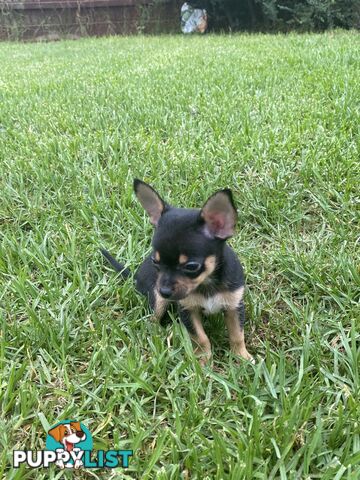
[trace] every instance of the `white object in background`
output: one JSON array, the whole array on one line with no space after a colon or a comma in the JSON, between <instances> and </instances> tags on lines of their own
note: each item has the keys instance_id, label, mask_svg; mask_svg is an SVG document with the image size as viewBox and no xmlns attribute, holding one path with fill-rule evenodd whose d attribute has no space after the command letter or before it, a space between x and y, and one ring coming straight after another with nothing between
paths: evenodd
<instances>
[{"instance_id":1,"label":"white object in background","mask_svg":"<svg viewBox=\"0 0 360 480\"><path fill-rule=\"evenodd\" d=\"M186 2L182 5L181 10L181 29L184 34L193 33L204 33L207 28L207 13L205 9L196 9L194 8Z\"/></svg>"}]
</instances>

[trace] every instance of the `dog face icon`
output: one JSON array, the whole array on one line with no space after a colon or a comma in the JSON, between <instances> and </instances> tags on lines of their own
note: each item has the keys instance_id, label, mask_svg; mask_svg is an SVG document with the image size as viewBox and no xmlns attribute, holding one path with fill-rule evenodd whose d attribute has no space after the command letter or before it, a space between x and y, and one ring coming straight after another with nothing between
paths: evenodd
<instances>
[{"instance_id":1,"label":"dog face icon","mask_svg":"<svg viewBox=\"0 0 360 480\"><path fill-rule=\"evenodd\" d=\"M60 443L64 446L64 450L68 451L72 451L74 447L78 443L83 441L86 439L86 435L81 427L80 422L68 422L70 423L61 424L49 430L48 434L52 436L56 441Z\"/></svg>"}]
</instances>

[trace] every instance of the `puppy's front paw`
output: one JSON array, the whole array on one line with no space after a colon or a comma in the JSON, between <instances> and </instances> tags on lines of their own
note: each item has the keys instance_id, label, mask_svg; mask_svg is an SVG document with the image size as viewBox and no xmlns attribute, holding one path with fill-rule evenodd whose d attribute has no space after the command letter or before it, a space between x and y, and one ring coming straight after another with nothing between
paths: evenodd
<instances>
[{"instance_id":1,"label":"puppy's front paw","mask_svg":"<svg viewBox=\"0 0 360 480\"><path fill-rule=\"evenodd\" d=\"M255 364L256 362L254 357L247 352L247 357L243 357L244 359L249 361L250 363Z\"/></svg>"},{"instance_id":2,"label":"puppy's front paw","mask_svg":"<svg viewBox=\"0 0 360 480\"><path fill-rule=\"evenodd\" d=\"M252 355L248 352L246 348L244 347L237 348L233 347L232 350L235 355L239 356L245 360L246 360L252 363L253 364L255 364L255 360Z\"/></svg>"},{"instance_id":3,"label":"puppy's front paw","mask_svg":"<svg viewBox=\"0 0 360 480\"><path fill-rule=\"evenodd\" d=\"M198 360L201 367L203 368L208 364L210 363L212 357L212 353L211 350L205 350L198 348L196 348L194 352Z\"/></svg>"},{"instance_id":4,"label":"puppy's front paw","mask_svg":"<svg viewBox=\"0 0 360 480\"><path fill-rule=\"evenodd\" d=\"M205 355L198 357L198 360L201 367L203 368L210 363L211 359L211 354L210 356L206 356Z\"/></svg>"}]
</instances>

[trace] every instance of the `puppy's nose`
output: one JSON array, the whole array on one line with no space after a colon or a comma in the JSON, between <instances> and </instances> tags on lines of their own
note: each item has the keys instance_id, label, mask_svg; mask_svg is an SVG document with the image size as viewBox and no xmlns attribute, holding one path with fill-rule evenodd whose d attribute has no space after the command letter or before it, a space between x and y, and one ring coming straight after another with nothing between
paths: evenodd
<instances>
[{"instance_id":1,"label":"puppy's nose","mask_svg":"<svg viewBox=\"0 0 360 480\"><path fill-rule=\"evenodd\" d=\"M81 438L84 436L84 432L80 431L77 431L76 433L76 437L77 435L80 439Z\"/></svg>"},{"instance_id":2,"label":"puppy's nose","mask_svg":"<svg viewBox=\"0 0 360 480\"><path fill-rule=\"evenodd\" d=\"M173 292L171 287L163 286L162 288L161 286L159 290L161 295L164 298L170 298Z\"/></svg>"}]
</instances>

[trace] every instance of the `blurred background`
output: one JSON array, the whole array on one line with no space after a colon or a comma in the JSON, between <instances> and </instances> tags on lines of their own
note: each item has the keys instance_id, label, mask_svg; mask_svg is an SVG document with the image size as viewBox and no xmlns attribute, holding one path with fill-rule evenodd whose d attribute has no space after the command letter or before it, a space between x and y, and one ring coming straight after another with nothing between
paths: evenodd
<instances>
[{"instance_id":1,"label":"blurred background","mask_svg":"<svg viewBox=\"0 0 360 480\"><path fill-rule=\"evenodd\" d=\"M49 41L63 38L74 39L84 36L95 36L119 34L123 35L144 33L148 34L171 33L180 33L180 10L184 0L0 0L0 39ZM360 29L360 0L205 0L186 2L195 8L206 9L208 16L208 32L248 31L253 32L319 31L336 28Z\"/></svg>"}]
</instances>

